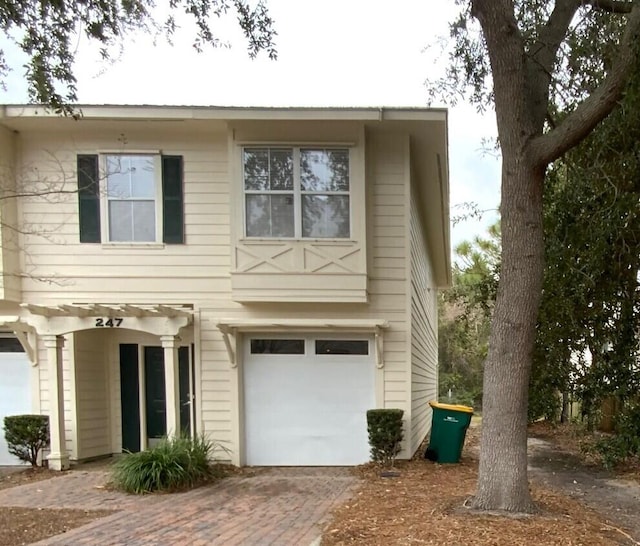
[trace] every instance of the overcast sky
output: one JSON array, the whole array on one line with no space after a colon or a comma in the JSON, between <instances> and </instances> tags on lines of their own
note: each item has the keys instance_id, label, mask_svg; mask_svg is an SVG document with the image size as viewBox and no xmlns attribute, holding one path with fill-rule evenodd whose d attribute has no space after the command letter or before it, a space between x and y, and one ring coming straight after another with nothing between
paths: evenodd
<instances>
[{"instance_id":1,"label":"overcast sky","mask_svg":"<svg viewBox=\"0 0 640 546\"><path fill-rule=\"evenodd\" d=\"M76 72L79 101L86 104L166 104L234 106L428 106L426 80L441 75L444 59L440 54L439 40L447 35L447 25L454 12L453 0L430 2L423 0L268 0L269 9L276 22L278 61L270 61L264 55L254 61L248 58L239 30L232 19L220 23L220 37L229 41L232 47L198 53L192 49L189 28L176 34L173 47L147 36L138 36L130 38L111 64L101 63L95 49L79 40ZM452 218L462 213L456 205L473 200L482 209L496 209L499 203L499 160L484 151L483 139L495 137L495 121L492 111L481 117L469 104L450 107L449 144L450 179ZM0 103L25 103L28 97L22 79L21 60L8 50L10 66L18 67L6 81L7 90L0 90ZM487 213L482 221L474 220L459 223L452 228L452 244L483 233L486 226L497 218L495 213ZM448 106L441 102L431 106Z\"/></svg>"}]
</instances>

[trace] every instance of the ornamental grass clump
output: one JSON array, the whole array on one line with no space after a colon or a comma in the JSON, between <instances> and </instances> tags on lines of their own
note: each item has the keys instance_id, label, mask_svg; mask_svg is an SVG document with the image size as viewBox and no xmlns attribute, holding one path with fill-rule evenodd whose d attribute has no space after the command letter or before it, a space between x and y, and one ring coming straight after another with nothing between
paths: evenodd
<instances>
[{"instance_id":1,"label":"ornamental grass clump","mask_svg":"<svg viewBox=\"0 0 640 546\"><path fill-rule=\"evenodd\" d=\"M180 437L165 438L153 448L136 453L127 453L112 466L112 482L115 487L129 493L142 494L160 491L167 492L193 488L221 475L220 467L210 459L216 445L200 435L193 438L184 436Z\"/></svg>"}]
</instances>

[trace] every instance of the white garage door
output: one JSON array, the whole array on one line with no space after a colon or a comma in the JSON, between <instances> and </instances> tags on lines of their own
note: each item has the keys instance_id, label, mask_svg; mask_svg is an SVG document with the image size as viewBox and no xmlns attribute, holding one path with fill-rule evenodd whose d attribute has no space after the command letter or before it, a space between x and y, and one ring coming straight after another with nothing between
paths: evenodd
<instances>
[{"instance_id":1,"label":"white garage door","mask_svg":"<svg viewBox=\"0 0 640 546\"><path fill-rule=\"evenodd\" d=\"M265 335L246 335L244 357L244 392L246 464L251 465L319 466L360 464L369 461L369 451L366 420L366 411L375 407L375 370L372 339L362 337L342 338L291 336L286 339Z\"/></svg>"},{"instance_id":2,"label":"white garage door","mask_svg":"<svg viewBox=\"0 0 640 546\"><path fill-rule=\"evenodd\" d=\"M22 464L20 460L9 454L4 436L4 416L31 413L30 364L20 344L15 337L0 337L0 466Z\"/></svg>"}]
</instances>

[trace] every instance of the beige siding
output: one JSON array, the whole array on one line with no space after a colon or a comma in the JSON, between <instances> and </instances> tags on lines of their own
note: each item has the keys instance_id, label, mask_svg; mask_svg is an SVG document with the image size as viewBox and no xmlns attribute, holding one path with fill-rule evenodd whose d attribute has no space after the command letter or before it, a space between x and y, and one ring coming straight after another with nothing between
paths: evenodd
<instances>
[{"instance_id":1,"label":"beige siding","mask_svg":"<svg viewBox=\"0 0 640 546\"><path fill-rule=\"evenodd\" d=\"M53 282L60 285L53 297L68 298L85 291L92 293L91 300L109 301L122 291L135 293L145 289L154 294L166 292L166 286L191 286L189 280L193 279L198 293L216 291L211 279L228 277L230 266L229 240L230 222L226 134L223 127L205 131L196 126L188 130L158 125L157 130L150 130L143 124L131 123L124 127L81 135L40 133L23 135L21 167L25 187L42 191L61 189L69 193L52 195L45 199L23 200L21 215L27 234L23 241L22 268L31 275L25 282L25 300L29 301L35 296L41 301L43 284ZM164 154L184 155L185 219L185 245L117 245L79 244L75 170L76 152L95 153L106 150L160 151Z\"/></svg>"},{"instance_id":2,"label":"beige siding","mask_svg":"<svg viewBox=\"0 0 640 546\"><path fill-rule=\"evenodd\" d=\"M407 436L403 456L409 456L426 427L425 401L435 395L435 330L431 308L436 296L416 292L411 299L407 293L410 281L417 282L418 270L430 271L421 231L412 229L418 240L411 241L412 261L408 256L409 140L407 134L366 131L366 215L359 220L366 224L367 303L256 303L243 305L233 301L231 285L231 226L241 226L242 219L230 213L231 179L226 128L221 125L175 122L109 124L84 130L80 128L67 133L23 132L21 164L26 179L34 187L75 188L75 154L111 150L155 150L184 156L186 245L143 246L78 244L77 196L71 193L22 202L22 218L36 229L24 236L22 266L30 274L23 282L23 301L42 305L61 303L160 303L193 304L199 318L196 334L197 420L200 430L238 454L242 416L242 367L232 368L222 335L215 326L221 318L236 319L385 319L391 324L384 334L384 368L378 372L383 379L379 397L379 406L405 410ZM78 335L75 378L78 391L79 449L75 444L71 408L68 412L68 446L76 456L88 457L110 448L118 452L120 419L117 357L112 354L116 338L107 339L110 376L105 376L107 365L99 359L97 345L85 334ZM48 412L49 396L45 363L40 370L41 412ZM65 400L72 403L69 364L65 360ZM110 437L89 430L104 426L106 411ZM111 382L108 396L93 382L105 384Z\"/></svg>"},{"instance_id":3,"label":"beige siding","mask_svg":"<svg viewBox=\"0 0 640 546\"><path fill-rule=\"evenodd\" d=\"M89 330L74 334L75 357L76 414L78 423L77 459L85 459L112 453L110 437L108 363L106 356L104 331Z\"/></svg>"},{"instance_id":4,"label":"beige siding","mask_svg":"<svg viewBox=\"0 0 640 546\"><path fill-rule=\"evenodd\" d=\"M408 340L410 328L407 292L409 258L406 239L406 221L408 214L406 204L409 200L408 138L405 134L369 132L368 137L367 155L368 215L368 230L370 251L369 286L372 308L376 309L378 315L388 319L391 325L384 338L384 394L383 407L404 409L405 415L405 431L410 429L411 409L409 391L410 382ZM410 456L408 438L406 433L401 457Z\"/></svg>"},{"instance_id":5,"label":"beige siding","mask_svg":"<svg viewBox=\"0 0 640 546\"><path fill-rule=\"evenodd\" d=\"M417 205L417 194L412 183L412 191L410 223L411 277L411 395L411 453L415 452L428 432L431 422L431 411L428 401L437 399L438 360L437 313L437 292L434 286L431 266L427 244L424 235L423 224Z\"/></svg>"}]
</instances>

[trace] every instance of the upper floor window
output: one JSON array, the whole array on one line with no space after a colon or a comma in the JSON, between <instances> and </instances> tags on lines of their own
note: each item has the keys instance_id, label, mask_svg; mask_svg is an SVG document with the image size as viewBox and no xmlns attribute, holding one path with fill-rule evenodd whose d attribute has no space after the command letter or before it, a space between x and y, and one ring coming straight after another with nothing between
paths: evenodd
<instances>
[{"instance_id":1,"label":"upper floor window","mask_svg":"<svg viewBox=\"0 0 640 546\"><path fill-rule=\"evenodd\" d=\"M158 211L158 189L160 185L159 167L159 156L147 155L107 155L105 159L106 163L106 177L108 212L109 241L116 242L152 242L159 240L156 231Z\"/></svg>"},{"instance_id":2,"label":"upper floor window","mask_svg":"<svg viewBox=\"0 0 640 546\"><path fill-rule=\"evenodd\" d=\"M350 238L350 210L349 149L300 148L296 147L260 148L247 147L243 149L243 172L245 203L245 228L247 237L287 238Z\"/></svg>"},{"instance_id":3,"label":"upper floor window","mask_svg":"<svg viewBox=\"0 0 640 546\"><path fill-rule=\"evenodd\" d=\"M183 179L183 157L148 153L144 154L107 154L101 157L97 154L77 155L77 164L79 216L79 238L82 243L112 242L117 243L136 243L163 242L169 244L184 244Z\"/></svg>"}]
</instances>

